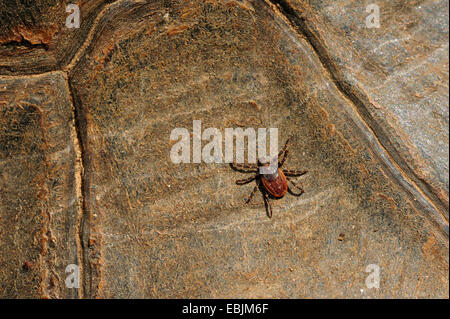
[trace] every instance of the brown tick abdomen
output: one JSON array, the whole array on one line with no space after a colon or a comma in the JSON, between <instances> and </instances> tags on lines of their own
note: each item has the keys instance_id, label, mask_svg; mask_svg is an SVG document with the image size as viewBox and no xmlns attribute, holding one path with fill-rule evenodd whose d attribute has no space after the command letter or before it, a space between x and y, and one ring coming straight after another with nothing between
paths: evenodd
<instances>
[{"instance_id":1,"label":"brown tick abdomen","mask_svg":"<svg viewBox=\"0 0 450 319\"><path fill-rule=\"evenodd\" d=\"M277 198L281 198L282 197L286 194L288 187L286 178L284 174L281 169L278 169L278 175L275 179L271 180L267 179L262 176L261 180L265 189L273 196Z\"/></svg>"}]
</instances>

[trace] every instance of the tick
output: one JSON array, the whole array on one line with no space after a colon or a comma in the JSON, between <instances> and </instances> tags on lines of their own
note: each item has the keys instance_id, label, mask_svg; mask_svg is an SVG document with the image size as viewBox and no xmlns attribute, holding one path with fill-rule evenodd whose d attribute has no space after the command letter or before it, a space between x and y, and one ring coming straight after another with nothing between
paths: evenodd
<instances>
[{"instance_id":1,"label":"tick","mask_svg":"<svg viewBox=\"0 0 450 319\"><path fill-rule=\"evenodd\" d=\"M268 216L270 219L272 216L272 210L270 202L270 199L280 199L288 192L295 196L301 196L304 192L303 188L295 183L290 177L295 177L303 175L308 172L305 170L298 170L282 169L289 152L288 148L291 137L290 137L283 148L279 153L277 157L269 161L258 160L258 164L243 164L231 163L232 168L240 172L249 173L255 173L255 174L247 178L235 181L237 185L243 185L251 182L255 179L256 185L251 193L245 203L249 203L258 189L259 187L262 193ZM269 166L274 160L278 161L278 168L274 173L268 174L259 173L262 166ZM293 192L289 186L289 181L296 189L300 192Z\"/></svg>"},{"instance_id":2,"label":"tick","mask_svg":"<svg viewBox=\"0 0 450 319\"><path fill-rule=\"evenodd\" d=\"M32 266L31 262L27 260L27 262L26 260L22 266L22 268L24 271L28 271L31 270Z\"/></svg>"}]
</instances>

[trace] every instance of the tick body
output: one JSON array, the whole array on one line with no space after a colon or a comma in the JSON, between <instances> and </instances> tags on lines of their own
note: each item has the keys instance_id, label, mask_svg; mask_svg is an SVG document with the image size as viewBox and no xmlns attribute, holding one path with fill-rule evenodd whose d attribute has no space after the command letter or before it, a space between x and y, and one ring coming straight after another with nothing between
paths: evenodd
<instances>
[{"instance_id":1,"label":"tick body","mask_svg":"<svg viewBox=\"0 0 450 319\"><path fill-rule=\"evenodd\" d=\"M276 174L264 174L266 175L261 174L261 181L263 186L267 192L271 195L276 198L281 198L287 193L288 189L288 182L282 170L278 167Z\"/></svg>"},{"instance_id":2,"label":"tick body","mask_svg":"<svg viewBox=\"0 0 450 319\"><path fill-rule=\"evenodd\" d=\"M295 196L301 196L304 192L303 188L292 181L290 177L301 176L308 172L304 170L298 170L282 169L283 166L288 154L288 149L290 138L289 138L284 147L279 153L277 158L271 160L278 160L278 167L275 173L267 174L261 174L260 171L261 166L270 166L270 161L263 163L260 161L256 164L245 165L234 163L230 164L235 170L246 173L256 173L248 178L235 181L239 186L256 180L256 185L247 200L246 203L250 202L259 187L263 195L263 196L269 218L272 218L272 210L270 202L270 198L278 199L282 198L288 192ZM289 183L300 192L294 193L289 186Z\"/></svg>"}]
</instances>

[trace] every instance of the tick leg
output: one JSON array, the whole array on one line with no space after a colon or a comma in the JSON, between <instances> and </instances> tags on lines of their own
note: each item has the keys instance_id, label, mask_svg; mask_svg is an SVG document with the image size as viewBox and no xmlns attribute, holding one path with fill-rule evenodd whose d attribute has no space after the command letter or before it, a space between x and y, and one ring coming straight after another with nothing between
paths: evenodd
<instances>
[{"instance_id":1,"label":"tick leg","mask_svg":"<svg viewBox=\"0 0 450 319\"><path fill-rule=\"evenodd\" d=\"M254 188L252 192L250 194L248 198L245 203L246 203L246 204L250 202L256 192L258 188L258 183Z\"/></svg>"},{"instance_id":2,"label":"tick leg","mask_svg":"<svg viewBox=\"0 0 450 319\"><path fill-rule=\"evenodd\" d=\"M280 161L280 157L279 159L279 167L282 167L286 159L289 152L289 151L287 148L284 152L283 156Z\"/></svg>"},{"instance_id":3,"label":"tick leg","mask_svg":"<svg viewBox=\"0 0 450 319\"><path fill-rule=\"evenodd\" d=\"M284 147L283 148L279 153L278 156L278 161L279 165L277 166L281 167L284 163L287 157L288 153L288 147L289 143L292 138L292 136L290 136L287 140Z\"/></svg>"},{"instance_id":4,"label":"tick leg","mask_svg":"<svg viewBox=\"0 0 450 319\"><path fill-rule=\"evenodd\" d=\"M296 189L300 190L300 193L294 193L289 186L289 191L292 195L297 196L303 195L304 191L303 187L299 186L293 181L291 179L287 178L288 182L292 182L291 183Z\"/></svg>"},{"instance_id":5,"label":"tick leg","mask_svg":"<svg viewBox=\"0 0 450 319\"><path fill-rule=\"evenodd\" d=\"M265 192L263 192L263 195L266 208L267 212L269 218L272 218L272 208L271 206L269 197L267 193Z\"/></svg>"},{"instance_id":6,"label":"tick leg","mask_svg":"<svg viewBox=\"0 0 450 319\"><path fill-rule=\"evenodd\" d=\"M257 172L258 170L258 168L256 164L244 164L230 163L230 166L236 170L243 172Z\"/></svg>"},{"instance_id":7,"label":"tick leg","mask_svg":"<svg viewBox=\"0 0 450 319\"><path fill-rule=\"evenodd\" d=\"M248 183L256 179L258 175L254 175L252 176L251 176L247 178L239 180L236 180L236 184L241 185L247 184Z\"/></svg>"},{"instance_id":8,"label":"tick leg","mask_svg":"<svg viewBox=\"0 0 450 319\"><path fill-rule=\"evenodd\" d=\"M309 171L305 170L295 170L283 169L283 174L284 172L285 176L293 176L291 177L300 176L305 174Z\"/></svg>"}]
</instances>

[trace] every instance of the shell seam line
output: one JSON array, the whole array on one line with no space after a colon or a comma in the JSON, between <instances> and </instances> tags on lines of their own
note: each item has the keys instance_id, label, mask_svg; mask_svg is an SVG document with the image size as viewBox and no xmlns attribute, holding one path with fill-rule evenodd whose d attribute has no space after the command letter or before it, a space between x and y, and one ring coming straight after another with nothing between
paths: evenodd
<instances>
[{"instance_id":1,"label":"shell seam line","mask_svg":"<svg viewBox=\"0 0 450 319\"><path fill-rule=\"evenodd\" d=\"M78 298L84 298L87 292L86 287L87 270L89 269L86 247L85 233L87 218L87 210L85 197L86 191L85 158L85 147L81 130L81 121L77 103L76 104L73 89L68 74L63 72L66 82L67 88L71 103L74 130L75 131L73 135L74 141L73 140L76 155L75 166L78 166L78 170L75 168L76 192L77 196L79 196L78 209L78 216L76 230L77 251L79 263L78 265L81 284L78 293Z\"/></svg>"}]
</instances>

